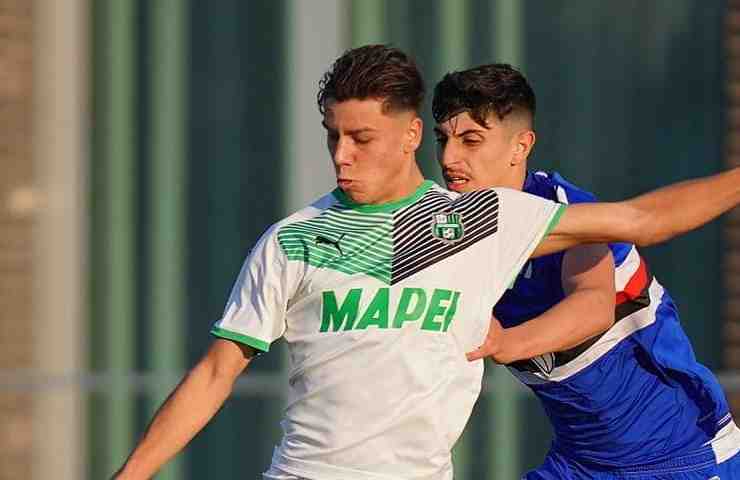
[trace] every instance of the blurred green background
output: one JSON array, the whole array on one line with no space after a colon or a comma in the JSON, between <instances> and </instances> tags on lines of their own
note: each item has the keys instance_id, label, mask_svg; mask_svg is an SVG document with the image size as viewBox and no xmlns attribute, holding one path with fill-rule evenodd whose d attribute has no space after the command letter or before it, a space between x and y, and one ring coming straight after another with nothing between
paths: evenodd
<instances>
[{"instance_id":1,"label":"blurred green background","mask_svg":"<svg viewBox=\"0 0 740 480\"><path fill-rule=\"evenodd\" d=\"M671 182L715 172L722 169L727 111L724 36L726 1L682 0L239 0L92 0L83 3L88 16L86 141L90 147L85 162L85 270L87 297L83 322L85 364L74 381L85 411L82 439L84 476L104 479L120 465L158 405L210 342L208 331L219 315L246 253L261 233L272 223L331 189L333 176L315 100L320 75L347 48L368 43L390 43L412 53L424 73L429 93L445 72L491 62L510 62L524 71L538 96L537 143L529 165L536 169L555 170L608 201L624 198ZM287 357L282 346L259 358L216 417L159 477L165 479L260 478L279 439ZM488 368L483 396L455 453L457 479L514 479L543 460L551 438L546 418L534 398L500 369ZM654 271L676 300L699 359L715 371L721 370L722 318L721 223L716 223L646 253ZM425 115L425 141L418 157L426 176L438 180L429 95Z\"/></svg>"}]
</instances>

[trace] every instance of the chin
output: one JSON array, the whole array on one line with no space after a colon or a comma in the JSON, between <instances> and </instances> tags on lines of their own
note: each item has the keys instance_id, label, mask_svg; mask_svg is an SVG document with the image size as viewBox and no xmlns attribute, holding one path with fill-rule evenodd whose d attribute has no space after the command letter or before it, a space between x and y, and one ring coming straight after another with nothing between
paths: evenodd
<instances>
[{"instance_id":1,"label":"chin","mask_svg":"<svg viewBox=\"0 0 740 480\"><path fill-rule=\"evenodd\" d=\"M352 202L360 204L364 204L369 203L369 196L364 192L351 188L343 189L345 194Z\"/></svg>"}]
</instances>

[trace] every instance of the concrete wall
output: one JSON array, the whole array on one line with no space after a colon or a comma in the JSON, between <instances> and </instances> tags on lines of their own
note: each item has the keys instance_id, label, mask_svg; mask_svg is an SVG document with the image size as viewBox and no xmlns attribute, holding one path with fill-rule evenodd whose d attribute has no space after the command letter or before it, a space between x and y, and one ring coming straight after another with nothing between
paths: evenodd
<instances>
[{"instance_id":1,"label":"concrete wall","mask_svg":"<svg viewBox=\"0 0 740 480\"><path fill-rule=\"evenodd\" d=\"M32 252L32 231L34 223L32 190L33 170L31 155L32 52L32 15L31 2L24 0L0 0L0 226L0 369L15 369L24 370L32 368L33 354L32 336L27 324L31 314ZM32 423L31 394L27 392L13 392L1 390L0 395L0 479L12 479L29 478L31 469Z\"/></svg>"}]
</instances>

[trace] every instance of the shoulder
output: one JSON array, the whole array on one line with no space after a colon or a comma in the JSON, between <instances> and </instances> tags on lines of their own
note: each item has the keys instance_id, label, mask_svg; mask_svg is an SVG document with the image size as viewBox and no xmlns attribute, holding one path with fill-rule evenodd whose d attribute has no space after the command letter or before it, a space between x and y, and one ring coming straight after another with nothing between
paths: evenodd
<instances>
[{"instance_id":1,"label":"shoulder","mask_svg":"<svg viewBox=\"0 0 740 480\"><path fill-rule=\"evenodd\" d=\"M549 189L554 195L553 199L564 204L569 204L595 202L597 198L593 193L570 182L557 172L551 172L537 171L528 175L527 182L537 186L541 189ZM634 246L628 243L610 243L608 245L614 257L615 263L619 267ZM560 252L546 257L560 258L564 257L565 252Z\"/></svg>"},{"instance_id":2,"label":"shoulder","mask_svg":"<svg viewBox=\"0 0 740 480\"><path fill-rule=\"evenodd\" d=\"M281 242L281 238L295 229L291 228L302 222L309 221L319 216L333 206L339 203L331 192L324 195L309 205L293 213L274 223L267 228L255 245L255 248L260 247L266 248L277 247Z\"/></svg>"},{"instance_id":3,"label":"shoulder","mask_svg":"<svg viewBox=\"0 0 740 480\"><path fill-rule=\"evenodd\" d=\"M316 200L307 206L295 212L275 223L270 227L267 232L278 232L285 227L296 223L312 219L319 216L323 213L339 203L338 199L334 196L332 192L329 192Z\"/></svg>"},{"instance_id":4,"label":"shoulder","mask_svg":"<svg viewBox=\"0 0 740 480\"><path fill-rule=\"evenodd\" d=\"M495 195L495 197L499 199L502 204L511 205L525 204L548 205L552 205L554 200L545 195L538 194L530 191L524 190L522 191L506 187L496 187L489 189L473 193L485 192L489 195Z\"/></svg>"},{"instance_id":5,"label":"shoulder","mask_svg":"<svg viewBox=\"0 0 740 480\"><path fill-rule=\"evenodd\" d=\"M596 197L591 192L576 185L570 182L557 172L552 172L536 171L528 175L525 184L525 192L554 200L565 204L589 202L596 201Z\"/></svg>"}]
</instances>

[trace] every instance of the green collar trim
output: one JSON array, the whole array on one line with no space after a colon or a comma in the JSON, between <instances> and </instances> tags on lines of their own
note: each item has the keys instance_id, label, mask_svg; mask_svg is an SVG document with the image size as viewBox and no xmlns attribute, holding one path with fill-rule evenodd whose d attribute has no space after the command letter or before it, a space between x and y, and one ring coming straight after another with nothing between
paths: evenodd
<instances>
[{"instance_id":1,"label":"green collar trim","mask_svg":"<svg viewBox=\"0 0 740 480\"><path fill-rule=\"evenodd\" d=\"M425 194L435 183L430 180L425 180L411 195L396 201L382 204L360 204L353 201L338 187L331 193L340 203L357 211L368 213L385 213L394 211L411 204L415 202Z\"/></svg>"}]
</instances>

